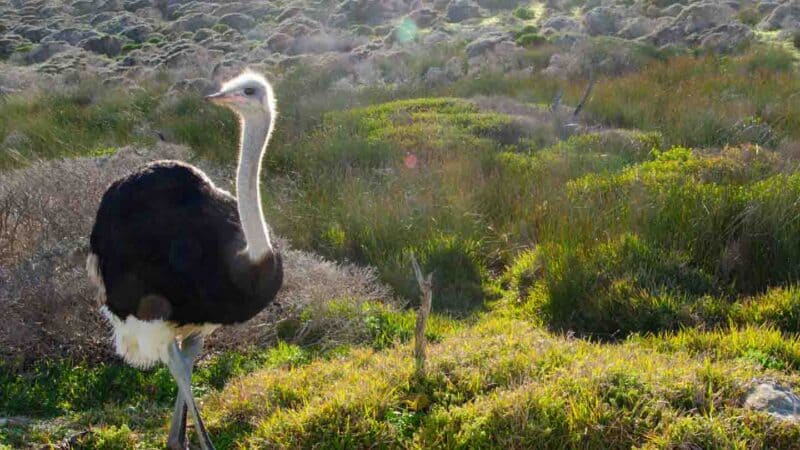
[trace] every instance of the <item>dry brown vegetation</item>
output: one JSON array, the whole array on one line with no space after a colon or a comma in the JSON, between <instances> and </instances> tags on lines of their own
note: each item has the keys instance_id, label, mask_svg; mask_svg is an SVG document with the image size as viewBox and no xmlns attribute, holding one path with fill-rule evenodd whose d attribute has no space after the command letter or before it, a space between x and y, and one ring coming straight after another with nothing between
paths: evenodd
<instances>
[{"instance_id":1,"label":"dry brown vegetation","mask_svg":"<svg viewBox=\"0 0 800 450\"><path fill-rule=\"evenodd\" d=\"M107 185L120 176L153 159L192 159L187 147L161 145L151 150L123 149L111 155L44 162L4 174L0 186L0 307L6 315L0 334L0 358L15 365L46 358L70 357L79 360L97 360L109 358L108 329L96 308L94 291L87 279L84 267L90 229L98 203ZM356 302L390 298L389 290L379 283L372 269L334 263L312 254L290 249L288 243L283 242L287 277L279 299L282 309L270 309L245 325L229 328L216 334L208 343L216 350L270 343L275 340L275 323L297 315L299 308L332 299L349 299ZM230 171L211 164L200 162L205 171L221 186L230 187Z\"/></svg>"}]
</instances>

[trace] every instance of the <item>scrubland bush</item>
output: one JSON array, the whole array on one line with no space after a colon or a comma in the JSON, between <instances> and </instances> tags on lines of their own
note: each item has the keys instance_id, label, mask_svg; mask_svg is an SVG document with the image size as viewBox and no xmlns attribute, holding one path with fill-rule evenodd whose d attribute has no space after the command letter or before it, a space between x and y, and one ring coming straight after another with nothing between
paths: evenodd
<instances>
[{"instance_id":1,"label":"scrubland bush","mask_svg":"<svg viewBox=\"0 0 800 450\"><path fill-rule=\"evenodd\" d=\"M626 128L660 131L668 143L699 147L733 145L747 143L746 136L733 132L741 119L754 118L770 126L782 138L797 139L800 135L800 110L794 102L784 100L798 90L797 77L790 71L792 56L783 49L758 47L740 57L724 58L710 56L699 58L679 57L648 65L638 72L607 80L598 84L586 109L592 116L605 123ZM693 95L675 95L686 92Z\"/></svg>"},{"instance_id":2,"label":"scrubland bush","mask_svg":"<svg viewBox=\"0 0 800 450\"><path fill-rule=\"evenodd\" d=\"M463 195L457 182L470 176L476 154L493 150L504 143L519 142L524 132L507 116L480 112L469 102L451 99L428 99L393 103L329 115L321 129L295 147L276 148L273 161L275 172L299 174L298 191L289 194L316 199L311 202L290 200L289 207L297 211L276 220L292 221L275 226L295 229L293 241L299 245L320 249L326 255L376 265L384 277L406 298L416 299L416 287L407 257L409 251L417 252L426 271L440 272L436 290L437 304L442 308L455 310L482 303L481 284L488 275L481 257L483 243L471 236L480 236L480 222L455 218L446 203ZM464 203L453 207L463 210L468 206ZM441 173L439 167L448 167Z\"/></svg>"},{"instance_id":3,"label":"scrubland bush","mask_svg":"<svg viewBox=\"0 0 800 450\"><path fill-rule=\"evenodd\" d=\"M566 198L551 198L551 214L564 220L541 218L540 242L535 251L521 254L505 275L508 287L519 292L518 300L528 304L551 326L605 336L640 331L655 331L691 325L716 326L733 320L739 323L759 323L763 318L786 330L795 330L793 296L779 292L737 306L736 297L791 284L798 278L798 248L794 201L799 195L793 175L782 174L779 154L749 146L705 153L681 148L652 152L652 159L609 172L598 171L566 181Z\"/></svg>"},{"instance_id":4,"label":"scrubland bush","mask_svg":"<svg viewBox=\"0 0 800 450\"><path fill-rule=\"evenodd\" d=\"M513 16L519 19L524 20L531 20L535 19L535 12L531 9L527 7L520 6L515 9L512 13Z\"/></svg>"},{"instance_id":5,"label":"scrubland bush","mask_svg":"<svg viewBox=\"0 0 800 450\"><path fill-rule=\"evenodd\" d=\"M752 6L743 8L739 11L737 15L739 20L743 23L752 27L756 26L761 20L762 16L756 7Z\"/></svg>"},{"instance_id":6,"label":"scrubland bush","mask_svg":"<svg viewBox=\"0 0 800 450\"><path fill-rule=\"evenodd\" d=\"M516 37L515 42L520 46L528 48L537 46L546 42L546 38L542 36L535 33L526 33L528 34L523 34Z\"/></svg>"},{"instance_id":7,"label":"scrubland bush","mask_svg":"<svg viewBox=\"0 0 800 450\"><path fill-rule=\"evenodd\" d=\"M744 56L742 60L746 69L751 72L761 71L777 73L790 71L796 59L794 55L785 49L778 46L765 46L756 52L752 52Z\"/></svg>"},{"instance_id":8,"label":"scrubland bush","mask_svg":"<svg viewBox=\"0 0 800 450\"><path fill-rule=\"evenodd\" d=\"M540 260L535 263L541 267L541 288L537 290L530 301L535 309L554 327L584 331L604 337L617 333L625 335L632 331L657 331L691 324L693 300L699 296L714 292L712 277L688 266L686 257L678 253L670 253L648 245L635 236L625 235L590 250L564 243L557 245L544 245L539 247Z\"/></svg>"}]
</instances>

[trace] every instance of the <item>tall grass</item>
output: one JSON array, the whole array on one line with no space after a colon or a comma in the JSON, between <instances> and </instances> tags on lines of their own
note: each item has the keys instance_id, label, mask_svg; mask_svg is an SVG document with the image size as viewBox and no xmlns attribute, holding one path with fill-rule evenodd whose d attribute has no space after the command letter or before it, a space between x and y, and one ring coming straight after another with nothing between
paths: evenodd
<instances>
[{"instance_id":1,"label":"tall grass","mask_svg":"<svg viewBox=\"0 0 800 450\"><path fill-rule=\"evenodd\" d=\"M234 159L235 121L229 113L204 103L197 93L175 93L156 83L147 84L142 88L129 91L120 88L99 86L94 82L88 81L79 85L56 90L23 95L19 94L11 95L0 101L0 142L4 143L0 157L0 171L25 165L37 160L102 154L114 148L126 145L151 145L161 136L171 141L189 145L203 157L218 159L222 149L230 149L228 159Z\"/></svg>"},{"instance_id":2,"label":"tall grass","mask_svg":"<svg viewBox=\"0 0 800 450\"><path fill-rule=\"evenodd\" d=\"M580 97L586 82L579 80L558 81L538 75L528 78L500 76L485 71L448 86L429 86L412 82L405 88L342 93L330 88L339 72L311 73L300 68L277 89L283 112L267 162L267 209L272 225L296 245L336 259L374 265L400 295L413 301L417 294L407 258L413 251L435 276L437 307L454 312L474 311L488 300L508 298L504 274L518 256L535 249L541 270L531 306L555 326L612 334L724 321L713 310L748 295L791 284L800 274L796 226L797 164L793 154L776 151L781 142L799 138L800 108L792 99L798 87L790 56L780 50L758 48L739 57L679 57L651 63L636 73L600 79L586 110L591 119L607 124L648 131L609 130L575 136L559 143L555 136L537 136L548 126L481 109L457 96L384 101L418 93L506 95L529 101L544 101L563 88L568 100ZM158 84L128 94L112 89L95 92L81 86L66 94L44 94L31 102L12 95L0 108L10 120L0 122L0 136L13 143L0 157L3 167L16 166L26 159L97 152L128 141L150 142L156 130L171 140L187 143L201 156L226 163L234 160L235 124L232 114L203 104L197 95L172 93ZM446 49L427 57L403 61L413 80L454 55ZM707 317L691 305L708 296L716 300L703 302ZM328 103L309 100L311 93L321 93ZM614 320L611 306L627 311ZM728 145L722 151L690 149Z\"/></svg>"}]
</instances>

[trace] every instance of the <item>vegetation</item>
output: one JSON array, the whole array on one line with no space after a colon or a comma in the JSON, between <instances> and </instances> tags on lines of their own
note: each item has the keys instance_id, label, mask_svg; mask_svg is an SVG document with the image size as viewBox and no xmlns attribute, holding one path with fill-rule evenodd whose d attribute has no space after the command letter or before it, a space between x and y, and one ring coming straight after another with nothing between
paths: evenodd
<instances>
[{"instance_id":1,"label":"vegetation","mask_svg":"<svg viewBox=\"0 0 800 450\"><path fill-rule=\"evenodd\" d=\"M539 448L752 448L790 448L799 437L800 428L742 408L739 400L757 378L769 378L794 386L799 380L791 370L800 362L800 343L770 328L742 328L715 332L687 331L676 334L632 338L616 344L602 344L551 335L529 322L495 311L464 331L448 333L430 349L427 377L416 379L409 345L401 344L382 351L355 348L310 359L297 347L279 346L252 365L261 368L232 380L220 390L211 387L211 374L226 363L223 356L206 363L197 376L200 391L208 393L203 407L219 448L302 448L323 443L326 448L383 446L393 448ZM78 438L85 448L163 447L174 388L162 368L145 374L128 368L119 368L114 375L117 401L102 402L92 397L87 410L70 404L58 406L71 412L58 420L2 428L6 445L17 446L25 439L54 444L78 430L90 430ZM57 386L97 386L90 381L107 375L108 368L78 371L67 381L59 379Z\"/></svg>"},{"instance_id":2,"label":"vegetation","mask_svg":"<svg viewBox=\"0 0 800 450\"><path fill-rule=\"evenodd\" d=\"M800 427L742 408L742 396L759 380L773 380L791 387L800 386L800 289L796 283L800 275L800 103L788 101L800 88L794 58L785 50L761 46L739 56L678 56L670 58L637 46L643 66L594 72L599 79L575 133L565 138L553 129L549 103L562 90L565 104L575 104L586 88L587 79L556 80L539 75L515 77L484 73L444 86L429 87L421 79L402 88L338 94L328 89L336 74L299 71L279 88L282 115L267 159L265 207L273 227L295 245L337 260L373 265L399 296L413 301L417 294L408 258L412 251L434 278L434 314L427 376L415 378L409 344L414 314L373 304L355 308L345 300L332 301L325 311L306 311L279 332L284 343L274 349L216 355L202 362L196 376L210 428L220 448L532 448L792 448L800 435ZM151 144L155 131L190 146L202 157L230 165L236 125L231 115L202 104L196 95L166 95L166 87L155 84L138 91L43 93L31 101L12 95L0 104L0 141L11 143L0 156L0 168L9 169L39 158L96 154L126 143ZM26 415L31 421L0 428L0 445L49 444L89 429L77 438L86 449L163 446L174 389L163 368L143 373L111 363L92 368L67 360L25 370L0 369L0 416ZM359 324L348 337L325 338L322 324L345 317ZM445 51L403 63L416 75L452 57ZM546 44L531 50L531 59L546 53Z\"/></svg>"},{"instance_id":3,"label":"vegetation","mask_svg":"<svg viewBox=\"0 0 800 450\"><path fill-rule=\"evenodd\" d=\"M513 16L519 19L524 20L531 20L535 19L535 13L532 9L525 7L517 7L512 13Z\"/></svg>"}]
</instances>

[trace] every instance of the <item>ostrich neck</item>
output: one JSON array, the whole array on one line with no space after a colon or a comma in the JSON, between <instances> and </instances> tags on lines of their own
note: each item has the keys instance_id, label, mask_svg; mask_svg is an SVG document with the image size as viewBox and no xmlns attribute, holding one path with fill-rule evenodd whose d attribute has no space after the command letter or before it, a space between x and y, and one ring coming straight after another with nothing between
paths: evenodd
<instances>
[{"instance_id":1,"label":"ostrich neck","mask_svg":"<svg viewBox=\"0 0 800 450\"><path fill-rule=\"evenodd\" d=\"M260 168L262 159L272 130L271 116L255 118L243 118L240 147L240 151L236 183L239 213L247 245L246 250L251 261L257 261L272 253L273 249L267 227L263 217L260 190Z\"/></svg>"}]
</instances>

